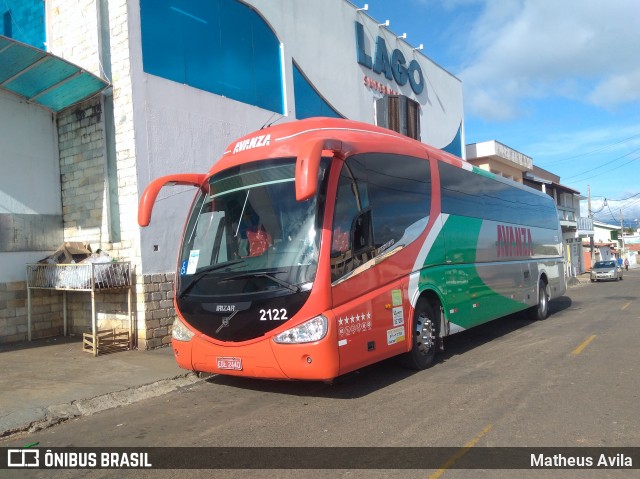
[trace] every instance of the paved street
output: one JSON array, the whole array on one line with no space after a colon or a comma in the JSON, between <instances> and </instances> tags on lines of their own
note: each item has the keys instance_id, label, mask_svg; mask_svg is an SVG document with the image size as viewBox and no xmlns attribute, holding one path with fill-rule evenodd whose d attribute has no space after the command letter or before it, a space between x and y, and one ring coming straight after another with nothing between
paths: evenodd
<instances>
[{"instance_id":1,"label":"paved street","mask_svg":"<svg viewBox=\"0 0 640 479\"><path fill-rule=\"evenodd\" d=\"M262 381L222 377L214 377L161 396L65 423L36 433L2 440L0 446L18 446L38 441L39 447L176 446L448 446L457 448L497 446L618 447L640 445L638 338L640 334L640 311L637 293L640 289L640 270L628 271L623 282L586 284L570 288L567 295L552 303L552 315L544 322L534 322L518 317L505 318L446 339L444 353L431 369L420 372L404 371L391 360L339 378L334 384ZM127 477L389 477L389 471L348 470L306 471L164 471L127 471ZM449 469L450 465L439 470L400 471L397 477L515 477L576 478L576 470L516 471L468 471ZM630 477L631 470L579 470L581 477ZM112 477L116 470L89 471L59 471L57 477ZM51 477L47 471L32 471L30 477Z\"/></svg>"}]
</instances>

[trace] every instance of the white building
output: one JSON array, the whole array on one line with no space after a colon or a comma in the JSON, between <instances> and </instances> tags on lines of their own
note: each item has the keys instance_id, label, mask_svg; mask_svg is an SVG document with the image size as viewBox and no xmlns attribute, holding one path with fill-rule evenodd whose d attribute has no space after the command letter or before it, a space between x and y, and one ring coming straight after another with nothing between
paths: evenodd
<instances>
[{"instance_id":1,"label":"white building","mask_svg":"<svg viewBox=\"0 0 640 479\"><path fill-rule=\"evenodd\" d=\"M153 348L170 342L170 326L174 318L172 285L179 237L193 192L188 189L165 191L156 206L152 225L141 231L136 222L138 196L152 179L173 172L206 172L233 139L270 123L316 116L338 116L397 128L437 147L463 157L464 131L461 82L384 24L346 0L303 2L296 0L220 0L205 2L154 0L6 0L0 7L5 19L0 44L0 164L9 174L0 176L0 342L18 341L27 338L24 265L45 257L63 241L79 241L108 252L114 258L132 261L135 267L135 317L139 349ZM34 300L34 338L61 333L61 297L42 291ZM86 297L73 294L69 299L69 317L73 331L87 331L89 320ZM408 98L408 104L389 105L389 94ZM45 48L51 55L45 55L18 42ZM118 307L125 300L115 296L108 301ZM100 320L108 319L107 311L99 311ZM400 116L389 115L399 105Z\"/></svg>"},{"instance_id":2,"label":"white building","mask_svg":"<svg viewBox=\"0 0 640 479\"><path fill-rule=\"evenodd\" d=\"M620 258L620 226L597 221L593 221L593 227L594 231L593 238L593 262L610 260ZM589 239L583 239L583 246L585 261L590 269L591 263L586 259L591 257L591 245Z\"/></svg>"}]
</instances>

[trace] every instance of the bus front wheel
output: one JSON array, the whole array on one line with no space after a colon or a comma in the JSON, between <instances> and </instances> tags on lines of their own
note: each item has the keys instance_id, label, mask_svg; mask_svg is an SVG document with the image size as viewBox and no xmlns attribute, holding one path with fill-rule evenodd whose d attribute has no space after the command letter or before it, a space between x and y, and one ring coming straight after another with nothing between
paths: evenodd
<instances>
[{"instance_id":1,"label":"bus front wheel","mask_svg":"<svg viewBox=\"0 0 640 479\"><path fill-rule=\"evenodd\" d=\"M425 298L420 298L416 305L411 329L412 337L412 349L401 356L401 364L405 367L417 370L422 370L428 368L433 362L437 348L438 335L440 323L439 306L429 301Z\"/></svg>"},{"instance_id":2,"label":"bus front wheel","mask_svg":"<svg viewBox=\"0 0 640 479\"><path fill-rule=\"evenodd\" d=\"M528 310L529 315L530 319L535 320L543 320L547 318L549 314L549 299L548 286L546 282L542 279L540 279L538 287L538 300L536 305Z\"/></svg>"}]
</instances>

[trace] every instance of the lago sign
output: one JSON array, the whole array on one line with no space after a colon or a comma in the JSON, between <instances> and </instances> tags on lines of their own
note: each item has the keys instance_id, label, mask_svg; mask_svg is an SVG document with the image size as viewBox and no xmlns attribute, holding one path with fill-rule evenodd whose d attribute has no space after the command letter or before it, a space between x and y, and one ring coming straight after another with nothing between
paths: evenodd
<instances>
[{"instance_id":1,"label":"lago sign","mask_svg":"<svg viewBox=\"0 0 640 479\"><path fill-rule=\"evenodd\" d=\"M419 63L414 59L407 64L406 58L401 50L395 48L390 54L385 41L381 36L376 36L375 47L375 51L373 57L366 51L364 32L364 26L359 22L355 21L357 57L357 62L361 65L371 70L376 73L383 74L389 80L395 81L398 85L403 86L409 83L413 92L418 95L424 90L424 77Z\"/></svg>"}]
</instances>

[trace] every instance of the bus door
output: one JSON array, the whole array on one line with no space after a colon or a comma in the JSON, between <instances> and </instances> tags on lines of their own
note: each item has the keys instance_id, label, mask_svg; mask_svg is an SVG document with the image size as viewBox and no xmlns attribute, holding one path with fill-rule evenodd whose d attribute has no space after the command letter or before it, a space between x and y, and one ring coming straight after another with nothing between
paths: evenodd
<instances>
[{"instance_id":1,"label":"bus door","mask_svg":"<svg viewBox=\"0 0 640 479\"><path fill-rule=\"evenodd\" d=\"M371 212L366 181L366 171L359 162L350 161L343 164L338 181L333 223L330 264L331 268L332 294L338 337L341 373L348 372L368 363L367 345L376 341L376 316L372 301L375 297L375 284L371 278L371 272L364 270L371 266L369 262L373 255Z\"/></svg>"},{"instance_id":2,"label":"bus door","mask_svg":"<svg viewBox=\"0 0 640 479\"><path fill-rule=\"evenodd\" d=\"M397 155L372 153L352 156L344 162L338 181L332 231L331 257L332 299L337 322L341 374L381 359L399 354L408 350L411 307L407 295L409 275L415 262L415 252L411 253L407 246L418 238L428 224L431 188L428 160Z\"/></svg>"}]
</instances>

